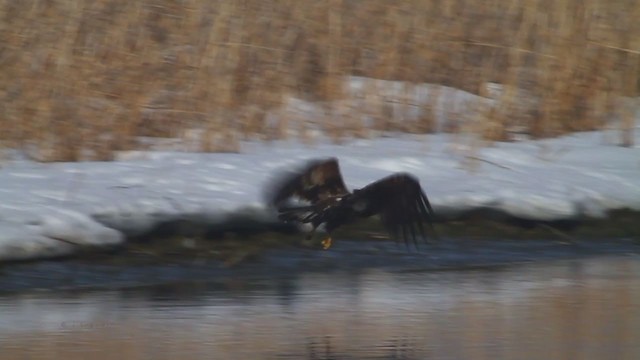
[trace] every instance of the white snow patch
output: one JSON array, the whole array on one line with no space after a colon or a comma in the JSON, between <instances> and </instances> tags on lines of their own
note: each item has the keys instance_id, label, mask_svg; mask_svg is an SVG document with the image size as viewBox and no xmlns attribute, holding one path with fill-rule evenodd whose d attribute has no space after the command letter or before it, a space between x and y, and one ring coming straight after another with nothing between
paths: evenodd
<instances>
[{"instance_id":1,"label":"white snow patch","mask_svg":"<svg viewBox=\"0 0 640 360\"><path fill-rule=\"evenodd\" d=\"M8 175L21 178L46 178L46 175L44 174L24 173L20 172L15 172Z\"/></svg>"},{"instance_id":2,"label":"white snow patch","mask_svg":"<svg viewBox=\"0 0 640 360\"><path fill-rule=\"evenodd\" d=\"M0 221L0 228L2 229L0 233L0 261L19 260L24 260L59 256L71 254L75 251L74 245L56 240L45 236L40 233L37 228L23 224Z\"/></svg>"},{"instance_id":3,"label":"white snow patch","mask_svg":"<svg viewBox=\"0 0 640 360\"><path fill-rule=\"evenodd\" d=\"M52 209L41 208L39 212L32 213L32 218L27 221L5 221L0 218L0 261L17 260L24 260L47 257L51 257L70 254L82 248L91 247L105 247L121 244L124 240L124 236L118 231L108 228L92 219L86 215L72 211L58 208Z\"/></svg>"}]
</instances>

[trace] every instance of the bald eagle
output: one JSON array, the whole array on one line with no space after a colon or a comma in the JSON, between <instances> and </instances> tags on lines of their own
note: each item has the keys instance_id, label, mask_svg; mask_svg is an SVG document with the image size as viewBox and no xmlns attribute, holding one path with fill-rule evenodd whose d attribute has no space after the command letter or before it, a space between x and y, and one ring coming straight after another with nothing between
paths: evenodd
<instances>
[{"instance_id":1,"label":"bald eagle","mask_svg":"<svg viewBox=\"0 0 640 360\"><path fill-rule=\"evenodd\" d=\"M434 236L433 221L434 213L428 199L416 178L409 173L396 173L376 181L360 189L351 192L346 188L340 170L338 160L334 158L311 160L295 171L281 175L265 189L266 200L269 205L277 210L279 219L288 222L311 225L311 229L306 238L310 241L319 227L323 224L328 237L321 242L324 249L331 247L331 232L343 225L351 223L360 218L366 218L378 214L383 224L390 234L397 242L401 237L408 249L411 240L417 248L419 236L426 242L424 226L425 222ZM300 200L307 203L301 205ZM293 203L294 198L299 203Z\"/></svg>"}]
</instances>

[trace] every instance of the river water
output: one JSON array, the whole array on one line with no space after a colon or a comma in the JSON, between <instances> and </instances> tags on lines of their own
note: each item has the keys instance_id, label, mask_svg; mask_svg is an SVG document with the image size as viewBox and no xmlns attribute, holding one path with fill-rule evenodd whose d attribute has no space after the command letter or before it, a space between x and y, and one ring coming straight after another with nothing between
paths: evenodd
<instances>
[{"instance_id":1,"label":"river water","mask_svg":"<svg viewBox=\"0 0 640 360\"><path fill-rule=\"evenodd\" d=\"M467 270L413 271L371 269L254 276L222 279L216 282L178 282L159 286L97 291L53 291L12 294L0 296L0 359L263 359L640 359L640 255L627 255L551 261Z\"/></svg>"}]
</instances>

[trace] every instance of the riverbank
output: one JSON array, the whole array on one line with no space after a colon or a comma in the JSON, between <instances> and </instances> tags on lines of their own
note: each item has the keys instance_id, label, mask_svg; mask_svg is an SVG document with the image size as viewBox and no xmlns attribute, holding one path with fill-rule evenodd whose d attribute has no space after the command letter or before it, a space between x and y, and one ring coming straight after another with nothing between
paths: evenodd
<instances>
[{"instance_id":1,"label":"riverbank","mask_svg":"<svg viewBox=\"0 0 640 360\"><path fill-rule=\"evenodd\" d=\"M638 236L635 224L640 206L640 147L625 148L609 142L611 132L575 133L561 138L503 143L471 150L448 134L416 135L398 135L392 138L360 139L339 145L326 143L309 146L297 142L247 143L242 153L210 154L168 151L122 152L114 162L56 163L43 164L17 158L4 164L0 170L2 201L0 205L0 261L33 260L67 256L88 251L109 251L140 241L165 237L218 239L238 234L242 236L270 231L289 232L293 230L278 223L273 212L264 206L262 190L272 177L311 158L334 156L339 158L344 178L349 188L358 188L393 172L407 171L419 178L434 208L439 225L451 229L442 232L445 236L468 237L475 232L513 239L521 229L538 228L543 232L533 237L571 239L573 230L579 230L577 238L592 232L603 238L625 238ZM636 132L636 143L640 143L640 132ZM501 230L502 223L510 225Z\"/></svg>"}]
</instances>

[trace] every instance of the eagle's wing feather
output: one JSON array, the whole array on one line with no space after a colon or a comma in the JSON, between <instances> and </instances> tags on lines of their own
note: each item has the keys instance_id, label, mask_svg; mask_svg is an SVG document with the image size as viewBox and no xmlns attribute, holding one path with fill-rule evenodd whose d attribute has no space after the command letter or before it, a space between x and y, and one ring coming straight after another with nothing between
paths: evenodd
<instances>
[{"instance_id":1,"label":"eagle's wing feather","mask_svg":"<svg viewBox=\"0 0 640 360\"><path fill-rule=\"evenodd\" d=\"M267 202L272 206L280 208L286 205L286 201L292 197L296 197L314 204L328 197L346 195L348 191L344 183L340 170L337 158L328 158L330 159L311 160L302 167L295 171L282 175L266 188L266 192Z\"/></svg>"},{"instance_id":2,"label":"eagle's wing feather","mask_svg":"<svg viewBox=\"0 0 640 360\"><path fill-rule=\"evenodd\" d=\"M428 199L416 178L406 173L399 173L384 178L368 185L361 189L354 192L354 200L367 202L367 212L371 214L378 213L385 227L396 240L402 238L408 247L411 240L417 248L418 236L427 241L424 225L426 223L434 236L433 221L434 214Z\"/></svg>"}]
</instances>

